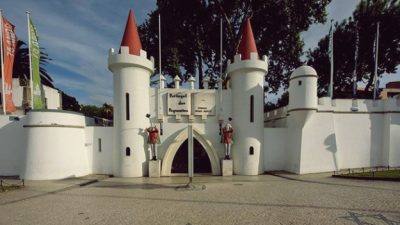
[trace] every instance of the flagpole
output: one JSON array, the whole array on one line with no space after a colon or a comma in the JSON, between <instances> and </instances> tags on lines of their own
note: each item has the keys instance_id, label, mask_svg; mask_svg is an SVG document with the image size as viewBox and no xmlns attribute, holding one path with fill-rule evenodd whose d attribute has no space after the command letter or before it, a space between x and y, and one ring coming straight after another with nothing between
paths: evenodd
<instances>
[{"instance_id":1,"label":"flagpole","mask_svg":"<svg viewBox=\"0 0 400 225\"><path fill-rule=\"evenodd\" d=\"M162 83L161 76L162 76L161 67L162 63L161 65L161 17L159 13L158 17L158 21L159 25L158 23L159 35L159 89L161 89L161 81Z\"/></svg>"},{"instance_id":2,"label":"flagpole","mask_svg":"<svg viewBox=\"0 0 400 225\"><path fill-rule=\"evenodd\" d=\"M4 63L3 46L3 22L2 9L0 9L0 28L1 26L0 32L1 30L0 39L0 49L1 61L2 85L2 98L3 114L6 115L6 111L5 94L5 80L4 67Z\"/></svg>"},{"instance_id":3,"label":"flagpole","mask_svg":"<svg viewBox=\"0 0 400 225\"><path fill-rule=\"evenodd\" d=\"M30 15L29 11L26 11L27 16L28 34L28 47L29 65L30 78L31 94L31 108L33 111L34 107L33 90L33 84L32 69L32 65L31 48L31 43L30 26Z\"/></svg>"},{"instance_id":4,"label":"flagpole","mask_svg":"<svg viewBox=\"0 0 400 225\"><path fill-rule=\"evenodd\" d=\"M222 65L223 55L222 57L223 51L223 25L222 16L220 19L220 63L219 61L220 70L219 87L219 102L220 108L219 106L220 121L222 118L222 95L223 77L222 73L223 73ZM221 121L220 122L221 124Z\"/></svg>"},{"instance_id":5,"label":"flagpole","mask_svg":"<svg viewBox=\"0 0 400 225\"><path fill-rule=\"evenodd\" d=\"M358 23L356 23L356 33L355 48L355 52L354 59L355 63L354 63L353 80L353 99L356 99L357 97L357 62L358 58L359 42L359 36L358 27Z\"/></svg>"},{"instance_id":6,"label":"flagpole","mask_svg":"<svg viewBox=\"0 0 400 225\"><path fill-rule=\"evenodd\" d=\"M377 22L377 30L375 44L376 42L375 49L375 63L374 80L374 84L373 95L373 99L375 100L377 96L376 97L376 92L378 87L376 87L377 85L377 74L378 62L378 58L379 42L379 22Z\"/></svg>"},{"instance_id":7,"label":"flagpole","mask_svg":"<svg viewBox=\"0 0 400 225\"><path fill-rule=\"evenodd\" d=\"M330 39L331 43L329 43L331 48L330 56L331 60L330 70L330 84L329 89L331 100L333 97L333 78L334 68L333 53L333 29L332 24L333 20L331 20L331 30Z\"/></svg>"}]
</instances>

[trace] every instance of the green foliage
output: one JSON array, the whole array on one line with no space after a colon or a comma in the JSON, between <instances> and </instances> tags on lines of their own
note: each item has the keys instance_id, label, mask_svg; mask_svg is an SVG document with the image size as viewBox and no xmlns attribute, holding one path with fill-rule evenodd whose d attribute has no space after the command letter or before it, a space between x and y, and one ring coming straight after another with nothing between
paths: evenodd
<instances>
[{"instance_id":1,"label":"green foliage","mask_svg":"<svg viewBox=\"0 0 400 225\"><path fill-rule=\"evenodd\" d=\"M30 80L29 59L29 53L28 55L29 50L26 45L26 43L20 40L18 40L17 44L16 53L14 61L13 72L13 77L15 78L19 78L22 82L26 82ZM54 87L52 78L50 76L45 68L45 65L52 59L47 55L49 54L45 53L43 48L41 48L40 57L40 72L41 80L42 84L43 84L50 87Z\"/></svg>"},{"instance_id":2,"label":"green foliage","mask_svg":"<svg viewBox=\"0 0 400 225\"><path fill-rule=\"evenodd\" d=\"M79 103L76 99L76 98L69 95L63 92L61 92L62 94L62 109L65 110L78 112L80 111L80 107Z\"/></svg>"},{"instance_id":3,"label":"green foliage","mask_svg":"<svg viewBox=\"0 0 400 225\"><path fill-rule=\"evenodd\" d=\"M219 54L220 44L220 17L224 22L223 41L223 71L225 70L227 60L233 58L236 52L241 33L241 25L245 17L251 17L252 25L259 55L267 55L270 61L269 68L269 73L266 79L270 91L276 93L281 86L287 87L287 83L290 71L301 65L300 58L302 54L303 42L300 37L300 33L308 29L311 24L324 22L326 17L325 7L331 0L292 0L276 1L254 0L250 1L230 0L157 0L157 9L149 14L150 18L139 27L142 43L149 55L158 56L158 14L162 15L162 44L163 74L172 77L178 75L184 82L191 75L198 74L198 80L202 80L205 74L209 75L211 80L211 87L215 83L220 73Z\"/></svg>"},{"instance_id":4,"label":"green foliage","mask_svg":"<svg viewBox=\"0 0 400 225\"><path fill-rule=\"evenodd\" d=\"M334 97L351 97L352 87L352 77L354 69L354 60L356 36L356 30L358 30L359 36L359 47L357 65L357 81L361 81L366 84L364 96L357 96L367 98L371 96L370 88L373 84L374 66L374 43L376 32L376 25L379 20L380 28L378 64L378 76L382 76L383 73L396 73L396 68L399 64L400 60L400 53L399 49L400 43L400 32L397 32L397 28L400 23L400 0L394 0L390 1L384 0L362 0L354 12L352 17L335 24L334 35ZM328 47L329 39L328 35L319 41L317 49L307 51L308 64L314 67L318 73L319 77L318 82L318 92L320 96L327 94L330 76L330 65L328 53Z\"/></svg>"},{"instance_id":5,"label":"green foliage","mask_svg":"<svg viewBox=\"0 0 400 225\"><path fill-rule=\"evenodd\" d=\"M100 107L93 105L81 105L80 108L80 112L86 116L91 117L97 117L106 119L111 120L113 120L113 107L110 105L106 103L105 103Z\"/></svg>"}]
</instances>

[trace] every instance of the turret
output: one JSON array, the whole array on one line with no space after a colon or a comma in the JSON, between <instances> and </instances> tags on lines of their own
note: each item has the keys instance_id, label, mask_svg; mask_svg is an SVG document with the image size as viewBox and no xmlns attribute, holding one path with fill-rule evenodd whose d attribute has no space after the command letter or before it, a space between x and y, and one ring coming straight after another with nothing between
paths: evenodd
<instances>
[{"instance_id":1,"label":"turret","mask_svg":"<svg viewBox=\"0 0 400 225\"><path fill-rule=\"evenodd\" d=\"M114 153L113 170L115 176L128 177L139 177L144 176L148 173L146 164L149 157L147 149L147 143L145 129L150 126L149 119L145 116L150 112L149 91L150 76L154 71L154 61L152 57L149 61L146 53L142 48L137 28L132 11L130 10L119 52L115 53L114 49L110 50L108 61L108 68L113 73L114 95Z\"/></svg>"},{"instance_id":2,"label":"turret","mask_svg":"<svg viewBox=\"0 0 400 225\"><path fill-rule=\"evenodd\" d=\"M234 174L247 175L255 175L263 173L263 152L264 128L263 124L264 92L264 76L267 74L268 64L266 55L261 60L258 54L249 18L246 19L243 28L242 38L238 49L238 53L234 58L232 63L228 62L227 72L232 84L232 115L233 119L232 123L235 130L234 137L234 142L232 146L232 154Z\"/></svg>"},{"instance_id":3,"label":"turret","mask_svg":"<svg viewBox=\"0 0 400 225\"><path fill-rule=\"evenodd\" d=\"M312 67L304 65L297 68L291 75L289 85L289 99L288 112L290 113L291 117L296 124L293 125L303 127L308 120L311 116L317 109L318 102L317 91L317 81L318 77L316 71Z\"/></svg>"}]
</instances>

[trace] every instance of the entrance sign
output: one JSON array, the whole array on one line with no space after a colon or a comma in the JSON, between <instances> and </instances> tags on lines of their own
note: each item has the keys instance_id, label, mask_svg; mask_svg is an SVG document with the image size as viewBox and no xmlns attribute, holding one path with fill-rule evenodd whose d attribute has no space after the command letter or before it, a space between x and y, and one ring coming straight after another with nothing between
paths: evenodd
<instances>
[{"instance_id":1,"label":"entrance sign","mask_svg":"<svg viewBox=\"0 0 400 225\"><path fill-rule=\"evenodd\" d=\"M191 113L191 97L190 93L186 92L172 92L168 93L168 115L190 115Z\"/></svg>"},{"instance_id":2,"label":"entrance sign","mask_svg":"<svg viewBox=\"0 0 400 225\"><path fill-rule=\"evenodd\" d=\"M212 93L198 93L194 94L194 115L215 115L215 95Z\"/></svg>"}]
</instances>

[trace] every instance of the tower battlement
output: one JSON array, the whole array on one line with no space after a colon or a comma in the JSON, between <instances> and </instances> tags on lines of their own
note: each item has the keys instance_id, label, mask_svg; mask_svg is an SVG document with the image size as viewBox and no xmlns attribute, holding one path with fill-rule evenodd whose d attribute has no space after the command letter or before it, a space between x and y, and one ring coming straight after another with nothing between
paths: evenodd
<instances>
[{"instance_id":1,"label":"tower battlement","mask_svg":"<svg viewBox=\"0 0 400 225\"><path fill-rule=\"evenodd\" d=\"M125 46L121 46L119 54L115 52L114 48L110 48L109 52L108 63L108 68L112 71L115 66L121 67L132 66L143 68L149 70L152 74L154 70L154 59L152 56L148 58L147 56L147 52L143 50L140 50L140 54L138 55L134 55L129 53L129 47Z\"/></svg>"},{"instance_id":2,"label":"tower battlement","mask_svg":"<svg viewBox=\"0 0 400 225\"><path fill-rule=\"evenodd\" d=\"M227 65L227 70L228 74L236 70L241 69L245 69L249 68L262 70L266 72L267 72L268 68L268 62L269 64L268 58L266 55L262 56L261 60L257 52L251 52L250 55L250 59L243 59L242 55L237 53L234 57L233 63L231 60L228 60Z\"/></svg>"}]
</instances>

